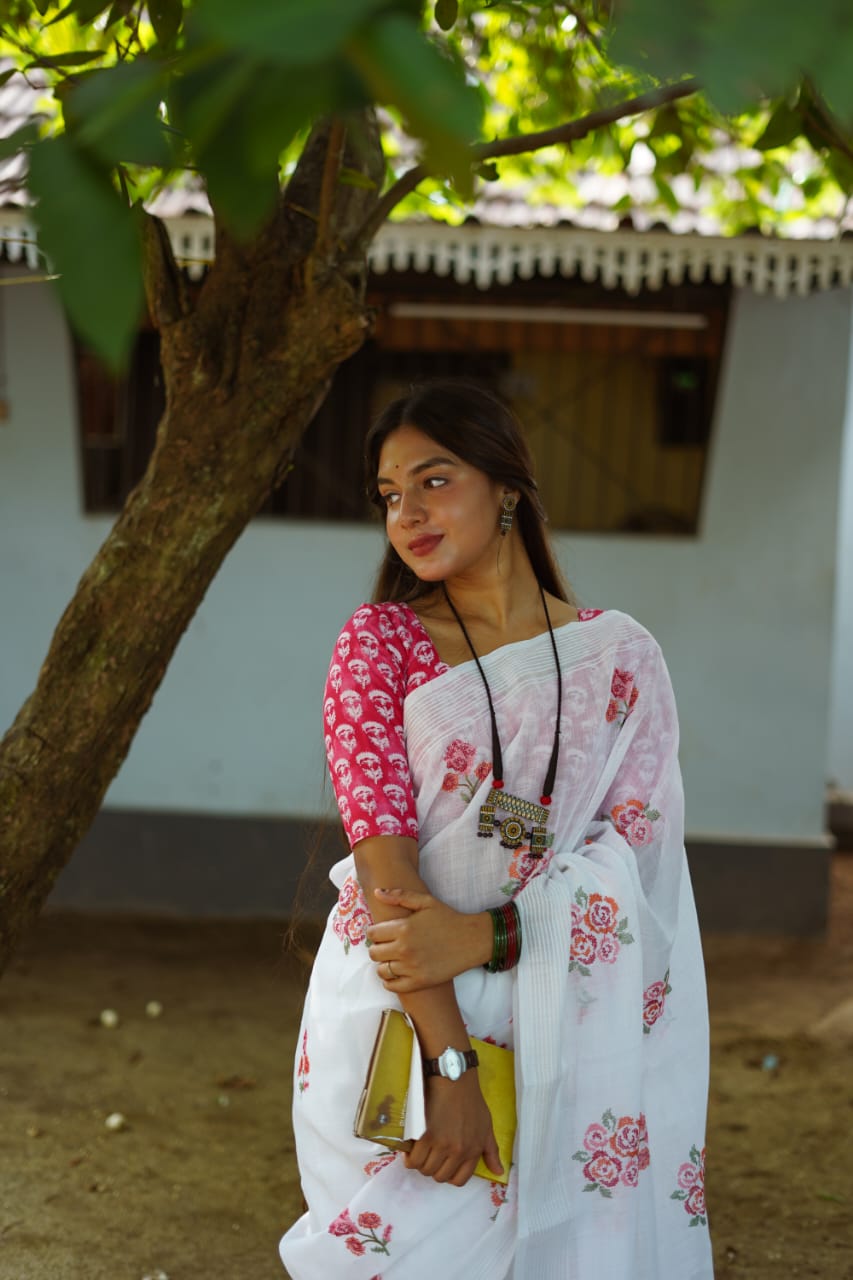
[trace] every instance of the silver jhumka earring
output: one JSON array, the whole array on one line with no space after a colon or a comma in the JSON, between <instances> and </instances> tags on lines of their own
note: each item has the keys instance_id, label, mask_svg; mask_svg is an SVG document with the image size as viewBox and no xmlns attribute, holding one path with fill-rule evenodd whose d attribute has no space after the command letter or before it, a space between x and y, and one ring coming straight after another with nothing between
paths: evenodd
<instances>
[{"instance_id":1,"label":"silver jhumka earring","mask_svg":"<svg viewBox=\"0 0 853 1280\"><path fill-rule=\"evenodd\" d=\"M505 536L510 532L513 522L513 515L518 503L518 498L514 495L508 494L503 497L501 506L500 525L500 530L501 536Z\"/></svg>"}]
</instances>

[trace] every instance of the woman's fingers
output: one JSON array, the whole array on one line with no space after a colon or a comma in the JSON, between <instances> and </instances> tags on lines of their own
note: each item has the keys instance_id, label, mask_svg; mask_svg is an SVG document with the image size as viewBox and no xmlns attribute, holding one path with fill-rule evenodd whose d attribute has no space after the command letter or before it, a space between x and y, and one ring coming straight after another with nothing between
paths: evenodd
<instances>
[{"instance_id":1,"label":"woman's fingers","mask_svg":"<svg viewBox=\"0 0 853 1280\"><path fill-rule=\"evenodd\" d=\"M463 1163L457 1170L454 1176L447 1180L453 1185L461 1187L467 1183L473 1175L479 1160L470 1160Z\"/></svg>"},{"instance_id":2,"label":"woman's fingers","mask_svg":"<svg viewBox=\"0 0 853 1280\"><path fill-rule=\"evenodd\" d=\"M483 1150L483 1158L486 1165L491 1171L497 1175L502 1175L505 1171L500 1156L497 1141L494 1134L494 1130L492 1129Z\"/></svg>"},{"instance_id":3,"label":"woman's fingers","mask_svg":"<svg viewBox=\"0 0 853 1280\"><path fill-rule=\"evenodd\" d=\"M409 917L400 917L402 918L374 923L369 926L366 935L370 945L386 944L395 940L399 935L401 926L405 924Z\"/></svg>"},{"instance_id":4,"label":"woman's fingers","mask_svg":"<svg viewBox=\"0 0 853 1280\"><path fill-rule=\"evenodd\" d=\"M432 905L435 900L432 895L424 891L393 888L378 888L374 890L374 895L381 901L387 905L397 905L411 911L422 910Z\"/></svg>"},{"instance_id":5,"label":"woman's fingers","mask_svg":"<svg viewBox=\"0 0 853 1280\"><path fill-rule=\"evenodd\" d=\"M432 1142L426 1134L415 1145L405 1158L407 1167L418 1171L424 1176L433 1178L437 1182L448 1182L461 1187L472 1175L480 1157L464 1159L458 1149L447 1150L444 1146Z\"/></svg>"}]
</instances>

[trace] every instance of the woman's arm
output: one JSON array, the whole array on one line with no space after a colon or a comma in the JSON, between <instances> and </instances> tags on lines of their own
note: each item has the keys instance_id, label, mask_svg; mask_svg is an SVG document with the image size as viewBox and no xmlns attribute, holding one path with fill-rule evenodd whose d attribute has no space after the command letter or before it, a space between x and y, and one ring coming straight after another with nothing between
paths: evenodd
<instances>
[{"instance_id":1,"label":"woman's arm","mask_svg":"<svg viewBox=\"0 0 853 1280\"><path fill-rule=\"evenodd\" d=\"M502 1171L488 1109L482 1097L476 1070L470 1070L455 1082L433 1077L427 1083L427 1131L407 1156L406 1165L438 1180L462 1185L472 1174L481 1154L494 1172ZM400 917L401 907L385 905L373 892L387 883L426 893L426 888L417 871L418 846L414 839L382 835L360 841L353 850L359 881L376 921ZM437 1058L448 1045L464 1051L472 1047L449 980L413 993L398 993L402 1006L414 1024L423 1055Z\"/></svg>"},{"instance_id":2,"label":"woman's arm","mask_svg":"<svg viewBox=\"0 0 853 1280\"><path fill-rule=\"evenodd\" d=\"M469 1049L470 1045L452 987L452 977L479 962L476 957L470 965L464 962L470 956L477 956L483 951L485 939L484 926L488 933L485 960L491 955L491 925L486 912L470 916L454 911L430 897L435 906L436 927L429 931L419 930L422 946L442 956L442 969L448 969L447 955L453 954L448 973L417 993L401 993L401 1002L413 1021L425 1055L436 1058L449 1044L456 1048ZM418 851L416 840L403 837L382 836L362 840L353 850L358 878L375 922L398 920L413 913L393 902L385 902L375 892L389 886L429 894L417 871ZM375 954L371 945L371 956L379 966L384 962L380 947ZM406 927L403 923L396 931L397 936L406 938ZM381 929L368 929L368 938L378 933L381 937ZM453 920L459 921L458 930L454 931ZM397 952L402 956L405 944Z\"/></svg>"},{"instance_id":3,"label":"woman's arm","mask_svg":"<svg viewBox=\"0 0 853 1280\"><path fill-rule=\"evenodd\" d=\"M466 913L457 911L430 894L417 871L418 852L415 840L382 837L361 842L354 850L358 877L375 922L367 932L372 957L387 988L400 996L451 982L454 977L491 959L493 944L493 926L488 912ZM392 979L381 965L389 960L399 977Z\"/></svg>"},{"instance_id":4,"label":"woman's arm","mask_svg":"<svg viewBox=\"0 0 853 1280\"><path fill-rule=\"evenodd\" d=\"M449 981L463 972L488 963L492 959L494 944L494 928L489 912L465 913L457 911L433 896L422 884L416 889L396 880L392 886L375 888L373 901L378 904L373 914L377 922L366 931L372 957L377 964L384 985L400 997ZM390 977L383 965L389 960L395 977Z\"/></svg>"}]
</instances>

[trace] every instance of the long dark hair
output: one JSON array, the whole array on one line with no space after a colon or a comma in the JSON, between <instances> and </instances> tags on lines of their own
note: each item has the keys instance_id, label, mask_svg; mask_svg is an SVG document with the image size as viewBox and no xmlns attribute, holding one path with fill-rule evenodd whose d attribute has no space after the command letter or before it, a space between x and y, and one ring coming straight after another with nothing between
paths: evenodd
<instances>
[{"instance_id":1,"label":"long dark hair","mask_svg":"<svg viewBox=\"0 0 853 1280\"><path fill-rule=\"evenodd\" d=\"M515 516L535 577L547 592L574 605L576 601L558 566L546 528L546 516L536 484L531 454L516 415L497 395L470 381L448 380L429 381L413 387L408 394L393 401L379 415L365 438L365 469L368 498L384 516L385 506L376 484L381 449L389 435L400 426L412 426L487 475L490 479L518 491L521 498ZM388 544L374 584L373 601L413 602L435 590L433 583L421 581Z\"/></svg>"}]
</instances>

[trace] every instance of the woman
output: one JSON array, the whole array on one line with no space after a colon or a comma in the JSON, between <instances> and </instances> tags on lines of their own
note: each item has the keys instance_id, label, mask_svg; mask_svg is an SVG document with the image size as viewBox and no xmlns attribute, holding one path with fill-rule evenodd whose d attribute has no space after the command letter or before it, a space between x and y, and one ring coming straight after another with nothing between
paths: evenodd
<instances>
[{"instance_id":1,"label":"woman","mask_svg":"<svg viewBox=\"0 0 853 1280\"><path fill-rule=\"evenodd\" d=\"M713 1275L704 1200L704 1128L707 1093L707 1012L700 942L685 857L676 714L666 666L652 635L623 612L576 609L550 551L528 451L511 412L489 393L456 383L435 383L416 389L387 408L367 436L366 455L371 494L385 516L388 544L373 603L359 608L340 633L331 663L324 704L328 763L352 853L331 871L340 893L317 955L305 1006L295 1074L294 1127L307 1211L283 1238L280 1254L293 1280L345 1277L463 1280L574 1280L596 1274L612 1280L706 1280ZM353 1119L382 1008L398 1004L411 1016L430 1072L425 1081L427 1129L408 1155L391 1153L352 1136ZM519 1124L508 1186L471 1175L480 1156L497 1176L502 1168L470 1051L470 1035L514 1049Z\"/></svg>"}]
</instances>

